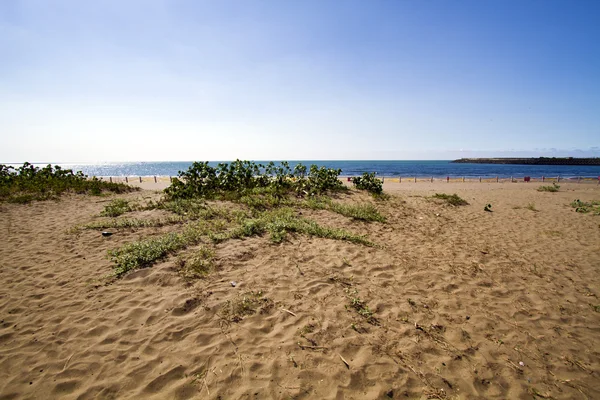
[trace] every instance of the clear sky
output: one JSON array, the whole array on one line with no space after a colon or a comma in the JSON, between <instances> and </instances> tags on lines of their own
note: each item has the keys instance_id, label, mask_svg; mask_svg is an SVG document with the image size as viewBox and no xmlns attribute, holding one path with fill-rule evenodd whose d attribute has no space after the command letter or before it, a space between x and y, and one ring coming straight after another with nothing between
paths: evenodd
<instances>
[{"instance_id":1,"label":"clear sky","mask_svg":"<svg viewBox=\"0 0 600 400\"><path fill-rule=\"evenodd\" d=\"M270 1L98 0L1 0L0 9L0 162L59 162L266 159L447 159L465 156L600 156L600 0L504 0L444 1L428 0L274 0Z\"/></svg>"}]
</instances>

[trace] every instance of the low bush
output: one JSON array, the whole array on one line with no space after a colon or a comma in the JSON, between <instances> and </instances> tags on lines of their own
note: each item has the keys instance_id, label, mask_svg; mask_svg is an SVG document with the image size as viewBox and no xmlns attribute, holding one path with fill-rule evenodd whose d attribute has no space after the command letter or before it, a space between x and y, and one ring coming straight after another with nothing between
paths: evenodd
<instances>
[{"instance_id":1,"label":"low bush","mask_svg":"<svg viewBox=\"0 0 600 400\"><path fill-rule=\"evenodd\" d=\"M28 203L35 200L44 200L56 198L66 192L85 194L99 195L103 192L124 193L139 189L120 183L107 182L96 178L90 179L80 171L75 173L69 169L63 169L59 166L48 165L41 169L27 162L17 168L0 164L0 201L5 201L17 203Z\"/></svg>"},{"instance_id":2,"label":"low bush","mask_svg":"<svg viewBox=\"0 0 600 400\"><path fill-rule=\"evenodd\" d=\"M352 180L354 187L360 190L365 190L371 193L376 194L381 194L383 191L383 183L381 179L376 178L375 173L363 173L362 176L353 177Z\"/></svg>"},{"instance_id":3,"label":"low bush","mask_svg":"<svg viewBox=\"0 0 600 400\"><path fill-rule=\"evenodd\" d=\"M282 196L292 193L302 196L321 194L326 192L343 190L345 187L339 179L340 169L331 169L311 165L307 172L306 166L299 164L292 170L287 162L282 162L278 165L272 162L266 165L259 164L249 161L237 160L229 164L221 163L216 167L210 166L208 162L195 162L185 171L179 171L178 178L164 191L169 199L184 199L199 198L233 200L238 199L256 189L268 188L271 196Z\"/></svg>"}]
</instances>

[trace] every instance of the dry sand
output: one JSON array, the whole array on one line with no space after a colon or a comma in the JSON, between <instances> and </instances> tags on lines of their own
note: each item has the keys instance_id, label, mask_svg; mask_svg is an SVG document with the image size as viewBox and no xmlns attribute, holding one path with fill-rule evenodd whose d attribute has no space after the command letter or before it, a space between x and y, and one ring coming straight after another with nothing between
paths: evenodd
<instances>
[{"instance_id":1,"label":"dry sand","mask_svg":"<svg viewBox=\"0 0 600 400\"><path fill-rule=\"evenodd\" d=\"M107 250L148 235L178 227L118 231L107 239L96 231L70 232L70 227L93 221L110 199L74 196L30 205L0 204L0 366L0 398L59 398L230 399L299 398L373 399L384 398L529 399L533 398L600 399L600 313L592 307L600 304L600 217L573 212L570 201L600 199L600 186L589 184L563 184L559 193L537 193L538 184L484 183L385 184L393 198L377 205L388 218L387 224L359 222L321 210L303 213L324 223L367 234L380 248L297 235L280 245L271 244L266 236L217 244L217 272L190 285L175 272L173 256L152 268L136 271L106 286L101 279L112 271ZM223 319L223 307L244 297L248 291L262 291L265 298L255 314L233 323ZM426 197L436 192L457 193L472 204L464 207L445 206ZM370 324L350 306L353 297L365 300L379 324ZM158 193L148 190L125 197L157 197ZM368 196L350 195L345 201L368 201ZM492 214L482 210L486 203L494 205ZM533 202L538 212L525 208Z\"/></svg>"}]
</instances>

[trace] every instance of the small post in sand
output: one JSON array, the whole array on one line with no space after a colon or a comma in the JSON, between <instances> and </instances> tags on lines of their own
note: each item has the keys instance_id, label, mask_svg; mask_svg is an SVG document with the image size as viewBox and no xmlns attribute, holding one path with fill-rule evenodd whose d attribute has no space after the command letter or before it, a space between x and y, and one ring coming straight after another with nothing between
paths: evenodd
<instances>
[{"instance_id":1,"label":"small post in sand","mask_svg":"<svg viewBox=\"0 0 600 400\"><path fill-rule=\"evenodd\" d=\"M496 179L497 179L497 182L499 182L499 180L498 175Z\"/></svg>"},{"instance_id":2,"label":"small post in sand","mask_svg":"<svg viewBox=\"0 0 600 400\"><path fill-rule=\"evenodd\" d=\"M128 178L126 175L125 178L126 183L128 183Z\"/></svg>"},{"instance_id":3,"label":"small post in sand","mask_svg":"<svg viewBox=\"0 0 600 400\"><path fill-rule=\"evenodd\" d=\"M112 183L112 177L109 177L110 183Z\"/></svg>"},{"instance_id":4,"label":"small post in sand","mask_svg":"<svg viewBox=\"0 0 600 400\"><path fill-rule=\"evenodd\" d=\"M142 178L140 175L139 180L141 184L142 182Z\"/></svg>"},{"instance_id":5,"label":"small post in sand","mask_svg":"<svg viewBox=\"0 0 600 400\"><path fill-rule=\"evenodd\" d=\"M417 182L417 178L415 175L414 182L416 183Z\"/></svg>"},{"instance_id":6,"label":"small post in sand","mask_svg":"<svg viewBox=\"0 0 600 400\"><path fill-rule=\"evenodd\" d=\"M158 177L154 176L154 182L157 183L157 178Z\"/></svg>"}]
</instances>

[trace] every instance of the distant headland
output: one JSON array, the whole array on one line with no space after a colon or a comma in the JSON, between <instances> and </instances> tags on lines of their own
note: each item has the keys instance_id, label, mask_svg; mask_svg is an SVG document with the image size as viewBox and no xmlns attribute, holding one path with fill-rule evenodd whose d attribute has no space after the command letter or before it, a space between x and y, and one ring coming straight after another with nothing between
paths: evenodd
<instances>
[{"instance_id":1,"label":"distant headland","mask_svg":"<svg viewBox=\"0 0 600 400\"><path fill-rule=\"evenodd\" d=\"M535 165L595 165L600 166L600 158L585 158L563 157L540 157L538 158L462 158L451 162L454 163L464 163L487 164L512 164Z\"/></svg>"}]
</instances>

